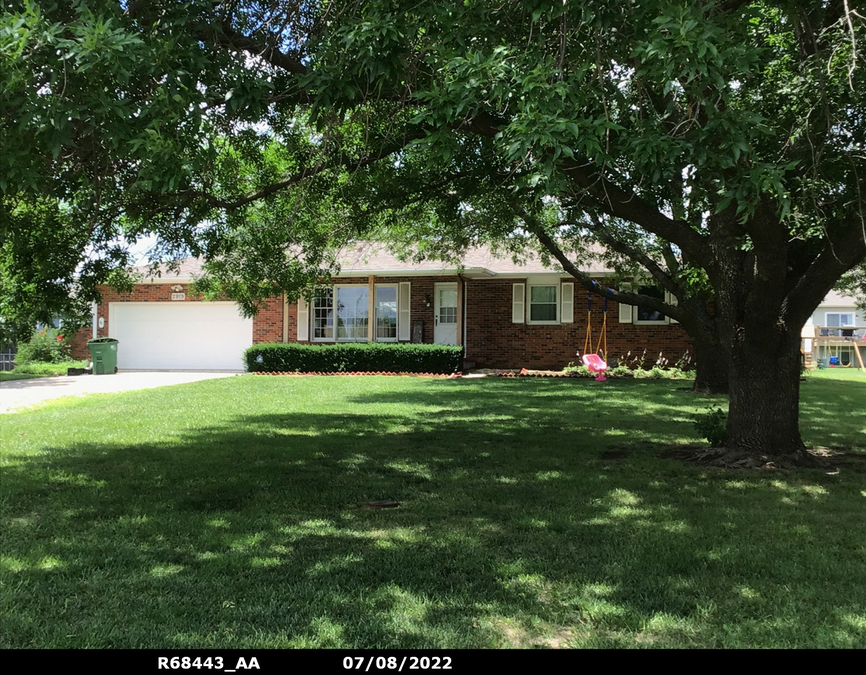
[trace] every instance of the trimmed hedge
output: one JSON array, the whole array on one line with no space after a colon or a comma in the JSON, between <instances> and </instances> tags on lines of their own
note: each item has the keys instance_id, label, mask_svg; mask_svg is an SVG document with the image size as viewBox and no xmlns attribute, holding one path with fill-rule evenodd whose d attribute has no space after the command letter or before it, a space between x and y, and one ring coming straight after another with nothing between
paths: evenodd
<instances>
[{"instance_id":1,"label":"trimmed hedge","mask_svg":"<svg viewBox=\"0 0 866 675\"><path fill-rule=\"evenodd\" d=\"M438 344L378 343L368 343L308 344L294 343L267 343L254 345L245 351L244 355L247 371L252 372L378 372L434 373L449 374L463 370L463 347Z\"/></svg>"}]
</instances>

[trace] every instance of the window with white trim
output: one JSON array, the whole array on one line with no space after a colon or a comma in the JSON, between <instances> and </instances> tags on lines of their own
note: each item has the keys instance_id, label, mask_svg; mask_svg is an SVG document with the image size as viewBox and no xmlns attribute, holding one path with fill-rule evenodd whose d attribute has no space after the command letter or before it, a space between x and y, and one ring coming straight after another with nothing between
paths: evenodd
<instances>
[{"instance_id":1,"label":"window with white trim","mask_svg":"<svg viewBox=\"0 0 866 675\"><path fill-rule=\"evenodd\" d=\"M558 300L559 290L559 285L541 284L532 284L528 286L529 323L533 324L542 323L552 324L559 322L559 304Z\"/></svg>"},{"instance_id":2,"label":"window with white trim","mask_svg":"<svg viewBox=\"0 0 866 675\"><path fill-rule=\"evenodd\" d=\"M333 304L334 290L330 288L318 290L312 304L312 320L313 324L312 341L334 341L334 317Z\"/></svg>"},{"instance_id":3,"label":"window with white trim","mask_svg":"<svg viewBox=\"0 0 866 675\"><path fill-rule=\"evenodd\" d=\"M312 328L311 340L317 342L363 342L368 340L368 329L370 306L370 291L367 285L337 285L320 289L312 301L309 319ZM385 342L396 342L398 338L399 310L398 304L400 295L397 284L376 284L375 288L374 303L374 340ZM408 287L404 301L408 304Z\"/></svg>"},{"instance_id":4,"label":"window with white trim","mask_svg":"<svg viewBox=\"0 0 866 675\"><path fill-rule=\"evenodd\" d=\"M398 317L398 288L396 284L390 285L376 285L376 298L375 313L376 329L375 340L397 342Z\"/></svg>"},{"instance_id":5,"label":"window with white trim","mask_svg":"<svg viewBox=\"0 0 866 675\"><path fill-rule=\"evenodd\" d=\"M650 309L644 307L636 306L634 309L634 324L641 324L650 325L654 324L659 325L669 323L668 317L659 311ZM666 298L665 292L655 286L639 286L636 291L639 294L658 299L664 302Z\"/></svg>"},{"instance_id":6,"label":"window with white trim","mask_svg":"<svg viewBox=\"0 0 866 675\"><path fill-rule=\"evenodd\" d=\"M368 336L369 294L368 286L335 286L337 334L336 335L337 341L366 341Z\"/></svg>"}]
</instances>

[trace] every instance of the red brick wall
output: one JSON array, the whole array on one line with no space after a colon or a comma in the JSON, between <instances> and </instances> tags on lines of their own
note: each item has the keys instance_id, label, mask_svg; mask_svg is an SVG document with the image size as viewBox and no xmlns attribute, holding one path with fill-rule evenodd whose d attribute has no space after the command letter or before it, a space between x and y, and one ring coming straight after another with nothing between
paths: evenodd
<instances>
[{"instance_id":1,"label":"red brick wall","mask_svg":"<svg viewBox=\"0 0 866 675\"><path fill-rule=\"evenodd\" d=\"M525 281L520 279L504 280L471 280L467 282L467 360L476 362L477 367L502 368L560 369L570 362L581 363L577 351L583 353L587 324L585 296L576 289L575 300L574 323L557 325L512 324L512 284ZM655 362L660 352L673 364L690 348L688 336L680 325L646 325L620 324L618 320L618 303L611 301L608 308L607 341L610 358L622 359L630 351L632 358L647 350L646 356L648 364ZM594 303L592 331L593 351L599 336L602 322L602 302Z\"/></svg>"},{"instance_id":2,"label":"red brick wall","mask_svg":"<svg viewBox=\"0 0 866 675\"><path fill-rule=\"evenodd\" d=\"M583 352L586 329L585 295L576 289L574 323L557 325L511 324L512 284L526 282L522 279L503 280L467 280L466 285L467 309L466 322L467 360L475 362L478 367L560 369L570 362L581 362L577 352ZM673 364L690 348L688 336L680 325L644 325L620 324L618 320L618 303L610 301L608 315L608 350L612 358L639 357L646 348L647 365L659 358L659 352ZM411 321L424 321L423 342L432 344L434 325L434 283L457 282L457 277L376 277L375 283L411 282ZM291 304L288 309L289 329L286 334L289 341L297 340L297 306ZM593 351L601 328L601 302L593 313ZM334 280L337 284L367 285L367 276Z\"/></svg>"},{"instance_id":3,"label":"red brick wall","mask_svg":"<svg viewBox=\"0 0 866 675\"><path fill-rule=\"evenodd\" d=\"M109 321L109 304L119 302L201 302L202 298L191 293L187 284L157 283L158 284L136 284L131 293L120 293L106 287L101 287L102 299L98 308L98 316L104 319L103 327L97 330L98 337L111 336ZM283 341L283 298L279 296L265 302L253 320L253 343ZM89 359L89 351L85 342L93 336L92 327L86 327L77 333L72 340L72 356L77 359ZM171 294L175 292L183 292L187 295L185 301L171 301ZM182 286L181 291L172 290L172 286Z\"/></svg>"},{"instance_id":4,"label":"red brick wall","mask_svg":"<svg viewBox=\"0 0 866 675\"><path fill-rule=\"evenodd\" d=\"M253 319L253 343L270 342L283 342L283 319L284 303L281 295L267 301L262 304L258 312Z\"/></svg>"},{"instance_id":5,"label":"red brick wall","mask_svg":"<svg viewBox=\"0 0 866 675\"><path fill-rule=\"evenodd\" d=\"M286 314L285 319L286 328L284 338L285 342L297 342L297 303L284 305Z\"/></svg>"},{"instance_id":6,"label":"red brick wall","mask_svg":"<svg viewBox=\"0 0 866 675\"><path fill-rule=\"evenodd\" d=\"M579 362L578 350L582 353L586 329L585 295L576 289L574 323L557 325L511 324L512 284L525 281L520 279L502 280L467 280L466 285L467 309L466 322L467 360L475 362L478 367L559 369L571 362ZM688 337L680 325L638 326L618 323L618 303L610 301L608 316L608 349L610 357L621 358L631 351L632 358L647 350L647 363L654 362L660 353L674 363L690 347ZM282 297L276 297L263 305L253 322L253 343L297 340L297 304L288 305L285 318ZM423 320L423 342L433 343L434 315L434 283L457 282L457 277L376 277L376 283L411 282L411 321ZM108 305L112 302L171 302L172 284L140 284L130 293L118 293L104 288L98 315L104 318L104 327L98 330L98 336L110 335ZM89 359L86 342L93 334L89 326L71 338L73 358ZM601 327L601 302L593 313L593 348ZM367 277L336 279L339 284L367 284ZM181 284L189 302L201 301L189 293L187 285Z\"/></svg>"}]
</instances>

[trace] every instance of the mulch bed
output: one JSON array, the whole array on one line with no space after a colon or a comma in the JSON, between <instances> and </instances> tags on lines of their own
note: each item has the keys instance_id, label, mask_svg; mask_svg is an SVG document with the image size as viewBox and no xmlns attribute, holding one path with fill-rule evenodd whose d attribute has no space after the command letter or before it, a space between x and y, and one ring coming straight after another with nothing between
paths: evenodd
<instances>
[{"instance_id":1,"label":"mulch bed","mask_svg":"<svg viewBox=\"0 0 866 675\"><path fill-rule=\"evenodd\" d=\"M787 469L806 468L819 469L831 474L837 474L842 466L855 471L866 471L866 457L822 447L807 449L799 458L750 455L741 451L734 451L723 448L692 447L679 449L662 453L663 456L691 463L727 469Z\"/></svg>"},{"instance_id":2,"label":"mulch bed","mask_svg":"<svg viewBox=\"0 0 866 675\"><path fill-rule=\"evenodd\" d=\"M574 378L580 376L576 374L566 373L562 371L538 370L531 370L524 368L519 371L505 371L497 372L495 376L502 377L532 377L555 378Z\"/></svg>"},{"instance_id":3,"label":"mulch bed","mask_svg":"<svg viewBox=\"0 0 866 675\"><path fill-rule=\"evenodd\" d=\"M463 377L462 373L447 374L382 371L324 372L305 372L281 371L279 372L258 372L252 373L258 375L298 376L302 377L311 376L401 376L455 379ZM524 368L519 371L500 371L490 372L489 376L504 377L567 378L577 378L581 376L560 371L538 370L529 370ZM584 375L582 379L588 379Z\"/></svg>"},{"instance_id":4,"label":"mulch bed","mask_svg":"<svg viewBox=\"0 0 866 675\"><path fill-rule=\"evenodd\" d=\"M380 372L362 371L352 372L255 372L254 375L291 376L307 377L310 376L399 376L420 377L435 378L456 379L463 376L459 373L448 374L426 373L396 372L378 371Z\"/></svg>"}]
</instances>

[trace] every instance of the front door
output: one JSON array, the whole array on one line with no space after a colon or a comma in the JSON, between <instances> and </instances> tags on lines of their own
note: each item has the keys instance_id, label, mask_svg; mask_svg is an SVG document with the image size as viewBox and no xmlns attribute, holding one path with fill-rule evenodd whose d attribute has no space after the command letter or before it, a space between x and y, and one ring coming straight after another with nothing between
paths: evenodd
<instances>
[{"instance_id":1,"label":"front door","mask_svg":"<svg viewBox=\"0 0 866 675\"><path fill-rule=\"evenodd\" d=\"M458 308L457 295L457 283L436 283L435 287L434 320L434 342L438 344L457 345L457 318Z\"/></svg>"}]
</instances>

